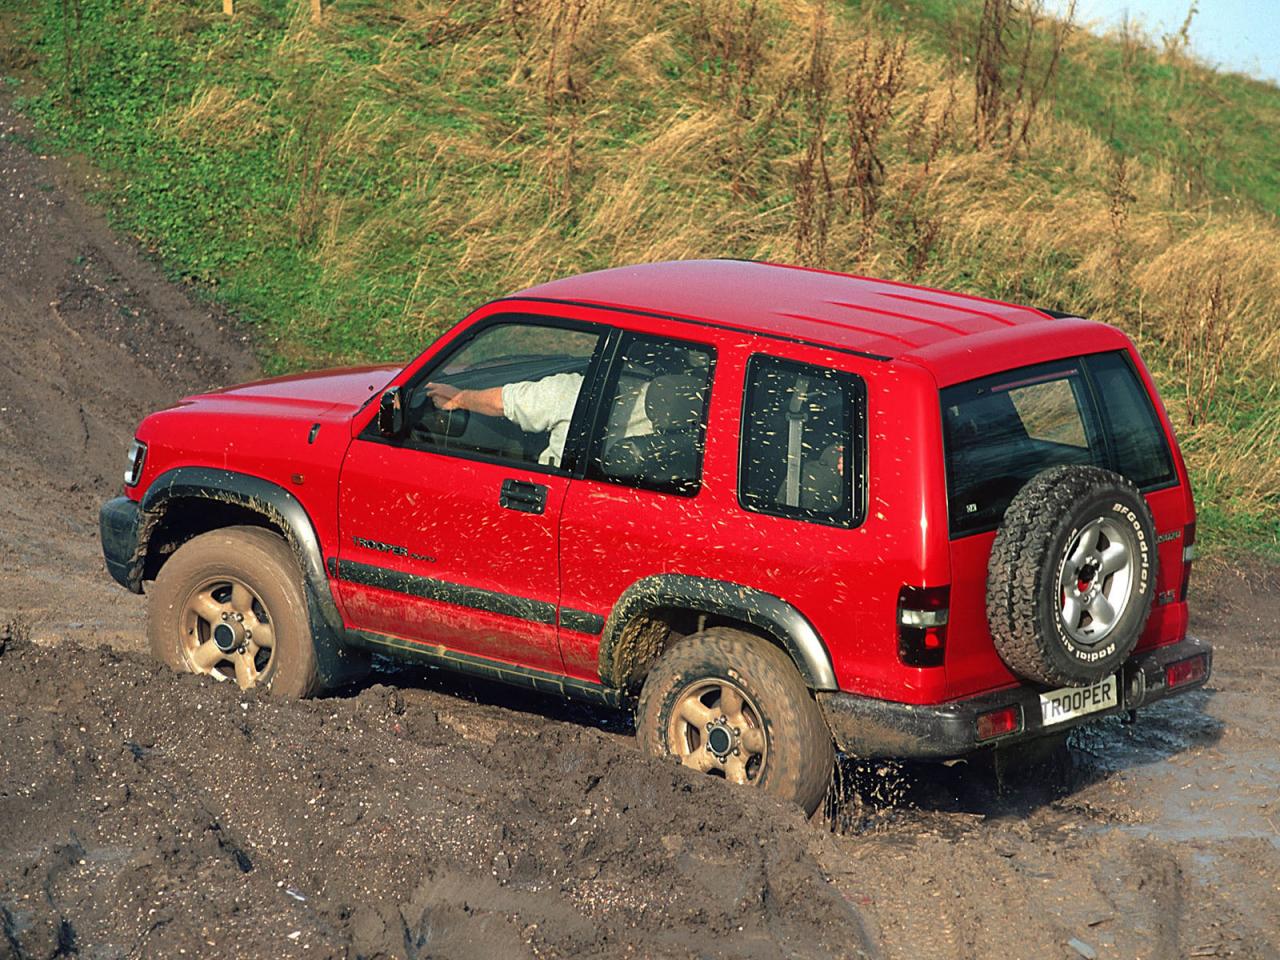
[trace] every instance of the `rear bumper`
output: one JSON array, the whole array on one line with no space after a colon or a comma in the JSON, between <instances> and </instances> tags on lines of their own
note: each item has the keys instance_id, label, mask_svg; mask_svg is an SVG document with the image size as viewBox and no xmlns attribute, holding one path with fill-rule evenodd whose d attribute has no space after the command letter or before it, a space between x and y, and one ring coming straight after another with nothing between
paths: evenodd
<instances>
[{"instance_id":1,"label":"rear bumper","mask_svg":"<svg viewBox=\"0 0 1280 960\"><path fill-rule=\"evenodd\" d=\"M118 583L136 593L141 593L141 561L138 548L138 539L140 511L136 502L122 496L113 499L104 504L100 511L100 532L105 564L109 573Z\"/></svg>"},{"instance_id":2,"label":"rear bumper","mask_svg":"<svg viewBox=\"0 0 1280 960\"><path fill-rule=\"evenodd\" d=\"M817 698L840 749L858 756L912 759L946 759L961 756L981 748L1005 745L1057 733L1099 717L1117 715L1205 685L1212 670L1212 647L1208 642L1189 637L1181 642L1141 653L1127 660L1120 673L1120 703L1117 707L1046 726L1042 725L1038 686L1024 685L938 705L917 706L841 693L817 693ZM1006 735L979 741L976 720L982 714L1012 706L1017 707L1022 719L1018 729ZM1205 656L1205 677L1170 689L1166 683L1165 666L1197 655Z\"/></svg>"}]
</instances>

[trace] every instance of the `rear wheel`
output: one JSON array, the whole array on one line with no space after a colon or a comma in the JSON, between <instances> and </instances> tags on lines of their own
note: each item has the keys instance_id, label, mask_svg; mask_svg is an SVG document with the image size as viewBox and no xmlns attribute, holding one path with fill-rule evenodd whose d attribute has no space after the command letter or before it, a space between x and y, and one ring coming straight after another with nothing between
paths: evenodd
<instances>
[{"instance_id":1,"label":"rear wheel","mask_svg":"<svg viewBox=\"0 0 1280 960\"><path fill-rule=\"evenodd\" d=\"M278 535L258 527L229 527L198 536L183 544L161 569L150 592L148 634L153 653L176 670L210 675L219 680L233 680L243 689L262 685L281 695L294 698L310 696L319 691L320 683L299 571L290 548Z\"/></svg>"},{"instance_id":2,"label":"rear wheel","mask_svg":"<svg viewBox=\"0 0 1280 960\"><path fill-rule=\"evenodd\" d=\"M657 756L675 756L688 768L739 784L750 785L797 804L810 814L818 807L830 781L834 755L831 735L818 707L793 664L782 651L756 636L726 628L712 628L682 641L662 657L645 680L637 715L637 731L645 750Z\"/></svg>"}]
</instances>

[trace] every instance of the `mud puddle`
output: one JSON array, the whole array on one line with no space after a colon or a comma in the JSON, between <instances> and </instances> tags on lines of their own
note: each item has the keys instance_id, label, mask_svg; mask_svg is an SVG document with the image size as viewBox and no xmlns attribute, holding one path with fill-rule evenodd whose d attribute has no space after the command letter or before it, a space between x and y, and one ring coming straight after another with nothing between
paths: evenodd
<instances>
[{"instance_id":1,"label":"mud puddle","mask_svg":"<svg viewBox=\"0 0 1280 960\"><path fill-rule=\"evenodd\" d=\"M1193 593L1193 630L1216 644L1215 676L1207 689L1142 710L1134 726L1110 718L1073 731L1068 747L1025 767L1002 772L980 763L891 767L879 800L874 785L845 803L824 860L844 894L862 907L886 956L907 958L1008 956L1060 958L1099 957L1280 957L1280 799L1280 728L1274 721L1279 699L1275 679L1280 659L1280 579L1273 568L1257 565L1213 565L1198 574Z\"/></svg>"}]
</instances>

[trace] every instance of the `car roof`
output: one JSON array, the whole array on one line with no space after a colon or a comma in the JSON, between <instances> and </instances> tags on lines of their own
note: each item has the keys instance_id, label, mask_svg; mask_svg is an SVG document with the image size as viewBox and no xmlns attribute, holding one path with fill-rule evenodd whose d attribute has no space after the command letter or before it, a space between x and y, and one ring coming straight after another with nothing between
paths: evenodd
<instances>
[{"instance_id":1,"label":"car roof","mask_svg":"<svg viewBox=\"0 0 1280 960\"><path fill-rule=\"evenodd\" d=\"M1043 310L903 283L786 265L742 260L684 260L625 266L563 278L522 290L512 298L564 301L705 321L770 336L795 339L888 360L907 359L932 369L941 382L954 382L1012 366L1008 350L1016 346L1020 365L1060 355L1123 347L1128 340L1111 327L1077 318L1054 317ZM979 358L993 350L1003 353L996 363Z\"/></svg>"}]
</instances>

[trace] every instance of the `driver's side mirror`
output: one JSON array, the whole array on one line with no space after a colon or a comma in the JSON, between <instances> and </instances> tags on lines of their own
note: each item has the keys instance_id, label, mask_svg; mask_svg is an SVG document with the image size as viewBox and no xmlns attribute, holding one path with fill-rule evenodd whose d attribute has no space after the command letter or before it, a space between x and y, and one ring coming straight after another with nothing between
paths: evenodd
<instances>
[{"instance_id":1,"label":"driver's side mirror","mask_svg":"<svg viewBox=\"0 0 1280 960\"><path fill-rule=\"evenodd\" d=\"M398 438L403 435L406 421L404 408L402 387L397 386L384 391L380 399L377 421L377 427L380 434L385 437Z\"/></svg>"}]
</instances>

